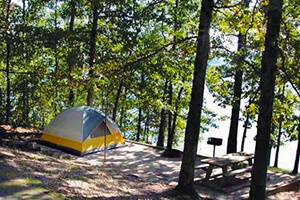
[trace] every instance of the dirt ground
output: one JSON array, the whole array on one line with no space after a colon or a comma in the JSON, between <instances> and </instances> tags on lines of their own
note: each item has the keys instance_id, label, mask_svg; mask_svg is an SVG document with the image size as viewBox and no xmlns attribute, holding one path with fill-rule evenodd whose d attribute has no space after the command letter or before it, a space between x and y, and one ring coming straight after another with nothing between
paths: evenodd
<instances>
[{"instance_id":1,"label":"dirt ground","mask_svg":"<svg viewBox=\"0 0 300 200\"><path fill-rule=\"evenodd\" d=\"M43 189L56 195L54 199L190 199L189 197L180 195L172 191L177 184L181 162L181 158L166 158L161 156L162 150L147 146L127 141L124 146L106 151L79 157L68 154L42 146L34 151L21 150L17 148L6 147L5 145L0 146L0 179L0 183L8 180L1 176L2 169L10 169L10 174L19 174L31 180L37 180ZM201 185L196 180L196 189L200 197L204 199L244 199L248 198L249 188L248 186L228 194L211 189ZM297 177L287 174L268 172L267 190L296 179ZM267 197L269 199L300 199L300 190L299 187L292 191L277 193ZM205 175L205 171L201 169L195 171L195 179L201 180ZM195 165L201 164L200 158ZM26 184L21 188L27 189ZM7 194L1 194L4 198Z\"/></svg>"}]
</instances>

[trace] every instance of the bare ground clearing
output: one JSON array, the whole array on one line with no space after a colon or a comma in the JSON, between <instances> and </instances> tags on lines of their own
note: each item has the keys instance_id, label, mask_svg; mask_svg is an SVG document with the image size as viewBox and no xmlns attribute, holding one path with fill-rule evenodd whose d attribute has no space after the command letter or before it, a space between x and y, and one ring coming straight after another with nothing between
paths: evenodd
<instances>
[{"instance_id":1,"label":"bare ground clearing","mask_svg":"<svg viewBox=\"0 0 300 200\"><path fill-rule=\"evenodd\" d=\"M126 145L106 152L101 152L83 157L78 157L45 147L41 147L41 151L31 152L17 149L4 146L0 146L0 165L10 169L15 174L19 173L26 177L40 181L43 187L50 191L60 194L62 199L163 199L190 199L186 196L180 196L171 190L176 186L181 163L181 159L177 158L166 158L161 156L162 150L147 146L126 141ZM249 191L249 187L244 188L229 194L222 193L196 184L196 188L200 196L204 199L238 199L247 198ZM268 189L288 182L297 178L288 174L273 173L269 171L268 176ZM278 193L268 197L270 199L300 199L299 188L292 191ZM205 171L201 170L195 170L196 178L199 179L205 175ZM200 164L200 159L198 159L196 164ZM0 179L0 182L7 181Z\"/></svg>"}]
</instances>

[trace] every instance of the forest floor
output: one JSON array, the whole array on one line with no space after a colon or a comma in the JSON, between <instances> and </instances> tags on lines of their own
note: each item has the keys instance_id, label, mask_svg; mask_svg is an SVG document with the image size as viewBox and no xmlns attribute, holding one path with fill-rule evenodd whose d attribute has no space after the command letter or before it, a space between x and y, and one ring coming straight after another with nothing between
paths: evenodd
<instances>
[{"instance_id":1,"label":"forest floor","mask_svg":"<svg viewBox=\"0 0 300 200\"><path fill-rule=\"evenodd\" d=\"M42 146L34 145L29 147L22 141L36 138L42 133L35 129L12 129L9 127L0 126L0 132L2 140L0 146L0 199L93 199L190 199L189 197L177 194L173 190L177 183L181 162L181 158L167 158L161 156L162 150L145 145L130 142L126 142L124 146L119 147L115 149L79 157L68 154ZM228 194L199 185L196 180L196 189L200 197L204 199L240 199L247 198L249 193L249 187L245 187ZM284 173L268 172L267 189L273 188L280 185L300 178ZM290 191L275 193L268 197L268 199L300 199L300 188L298 187ZM195 175L196 179L202 179L205 175L205 170L195 170ZM201 164L200 157L198 157L196 165ZM5 133L1 131L1 127L6 129Z\"/></svg>"}]
</instances>

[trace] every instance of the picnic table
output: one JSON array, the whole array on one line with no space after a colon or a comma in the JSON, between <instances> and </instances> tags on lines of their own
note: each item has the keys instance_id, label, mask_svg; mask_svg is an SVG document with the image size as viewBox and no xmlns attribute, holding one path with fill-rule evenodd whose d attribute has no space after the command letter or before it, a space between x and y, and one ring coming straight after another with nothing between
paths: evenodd
<instances>
[{"instance_id":1,"label":"picnic table","mask_svg":"<svg viewBox=\"0 0 300 200\"><path fill-rule=\"evenodd\" d=\"M204 181L204 182L208 182L211 177L212 172L214 168L222 168L222 173L216 175L221 175L222 177L221 182L221 186L227 183L227 178L230 176L238 175L237 174L246 172L251 170L252 166L252 159L254 158L254 154L250 154L242 152L238 152L240 153L232 153L224 155L219 157L209 158L201 160L201 163L209 164L206 174ZM249 162L248 163L248 167L240 169L236 169L238 170L232 169L230 172L228 169L230 166L233 167L240 163L241 163L245 161Z\"/></svg>"}]
</instances>

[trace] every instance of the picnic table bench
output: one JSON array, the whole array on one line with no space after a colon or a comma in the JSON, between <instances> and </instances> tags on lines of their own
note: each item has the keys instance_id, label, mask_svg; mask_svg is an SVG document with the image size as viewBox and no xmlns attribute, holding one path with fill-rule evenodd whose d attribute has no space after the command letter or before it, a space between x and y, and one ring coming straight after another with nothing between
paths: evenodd
<instances>
[{"instance_id":1,"label":"picnic table bench","mask_svg":"<svg viewBox=\"0 0 300 200\"><path fill-rule=\"evenodd\" d=\"M208 164L208 168L206 172L206 175L204 179L204 182L208 182L211 178L218 176L222 176L221 182L221 186L226 184L227 182L227 178L231 176L235 176L235 175L251 171L252 167L252 159L254 158L254 154L249 154L242 152L238 152L240 153L233 153L224 155L220 157L209 158L201 160L201 163L206 164ZM249 162L248 163L248 167L240 169L234 169L234 167L235 166L240 163L244 162L245 161ZM211 176L212 174L213 169L218 167L222 169L222 173ZM230 171L227 169L231 166L233 169Z\"/></svg>"}]
</instances>

